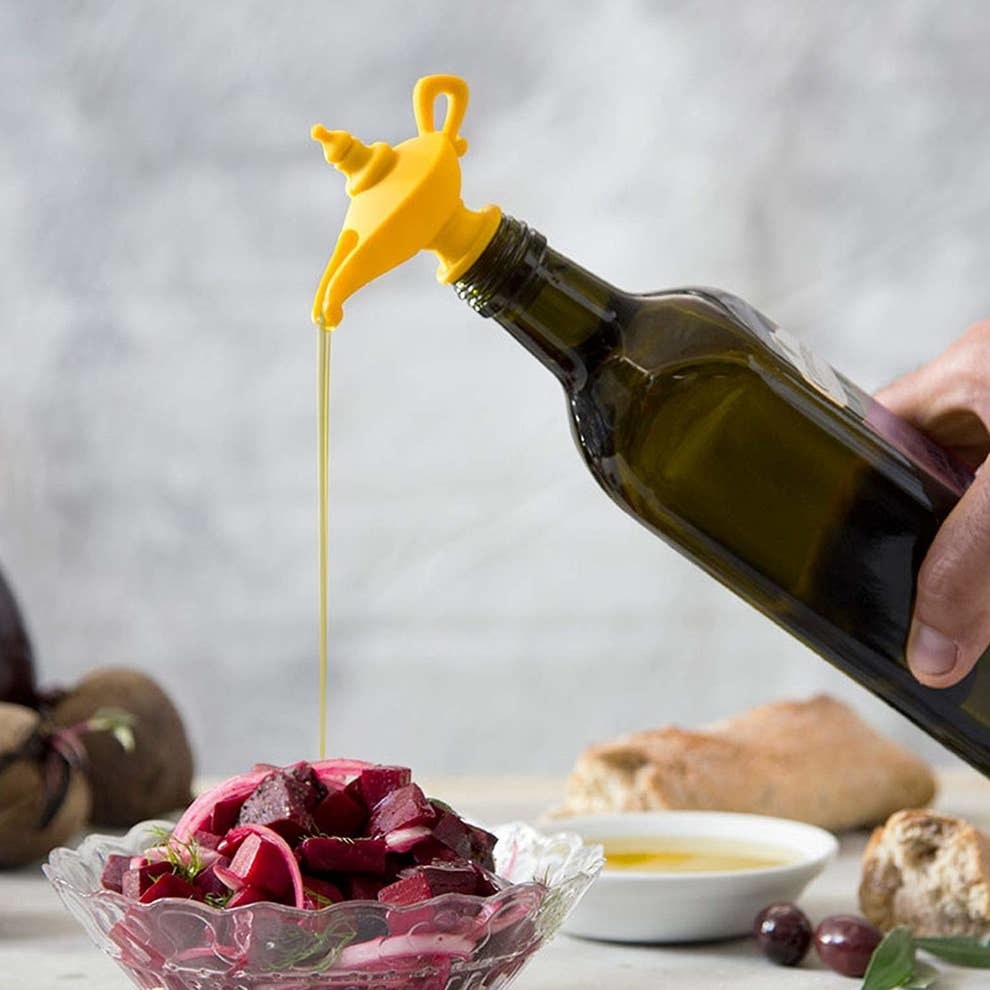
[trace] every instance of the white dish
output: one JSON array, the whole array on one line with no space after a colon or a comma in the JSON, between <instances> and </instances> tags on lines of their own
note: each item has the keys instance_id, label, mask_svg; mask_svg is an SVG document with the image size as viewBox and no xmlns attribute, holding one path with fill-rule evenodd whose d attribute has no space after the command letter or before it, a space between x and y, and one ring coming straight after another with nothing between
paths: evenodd
<instances>
[{"instance_id":1,"label":"white dish","mask_svg":"<svg viewBox=\"0 0 990 990\"><path fill-rule=\"evenodd\" d=\"M781 819L737 813L673 811L608 814L568 818L565 826L590 843L635 837L647 840L707 839L773 847L793 854L793 859L781 865L723 871L683 872L653 872L609 869L608 864L562 927L568 934L610 941L655 943L703 941L749 934L756 914L771 902L793 900L838 852L838 842L829 832L807 824Z\"/></svg>"}]
</instances>

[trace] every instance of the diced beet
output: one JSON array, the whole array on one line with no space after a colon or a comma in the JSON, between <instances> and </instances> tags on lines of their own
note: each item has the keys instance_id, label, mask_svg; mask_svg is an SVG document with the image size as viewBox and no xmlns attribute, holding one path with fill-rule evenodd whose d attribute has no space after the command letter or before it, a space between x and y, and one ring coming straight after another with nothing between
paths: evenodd
<instances>
[{"instance_id":1,"label":"diced beet","mask_svg":"<svg viewBox=\"0 0 990 990\"><path fill-rule=\"evenodd\" d=\"M232 908L254 903L271 900L271 895L259 888L251 887L242 887L241 889L232 894L225 906L227 908Z\"/></svg>"},{"instance_id":2,"label":"diced beet","mask_svg":"<svg viewBox=\"0 0 990 990\"><path fill-rule=\"evenodd\" d=\"M402 878L381 890L378 895L378 901L399 906L417 903L441 894L450 893L474 894L478 886L478 876L473 869L453 865L438 864L430 866L418 866L402 872Z\"/></svg>"},{"instance_id":3,"label":"diced beet","mask_svg":"<svg viewBox=\"0 0 990 990\"><path fill-rule=\"evenodd\" d=\"M397 829L428 824L434 820L436 813L420 788L416 784L410 783L389 791L373 808L368 825L369 835L384 835Z\"/></svg>"},{"instance_id":4,"label":"diced beet","mask_svg":"<svg viewBox=\"0 0 990 990\"><path fill-rule=\"evenodd\" d=\"M274 770L264 777L244 802L238 815L238 824L242 825L251 823L264 825L280 833L291 842L297 841L303 834L311 834L315 829L312 812L327 794L326 787L319 781L310 765L298 764L285 770Z\"/></svg>"},{"instance_id":5,"label":"diced beet","mask_svg":"<svg viewBox=\"0 0 990 990\"><path fill-rule=\"evenodd\" d=\"M497 838L483 829L468 824L452 812L443 812L433 826L433 837L450 847L462 858L479 862L488 869L492 869L494 865L492 853Z\"/></svg>"},{"instance_id":6,"label":"diced beet","mask_svg":"<svg viewBox=\"0 0 990 990\"><path fill-rule=\"evenodd\" d=\"M324 872L352 872L382 875L386 872L386 856L387 848L383 839L365 838L349 839L333 837L313 837L305 840L298 846L297 853L303 865L311 871Z\"/></svg>"},{"instance_id":7,"label":"diced beet","mask_svg":"<svg viewBox=\"0 0 990 990\"><path fill-rule=\"evenodd\" d=\"M290 846L294 847L305 837L315 832L316 828L311 819L309 821L293 819L287 819L279 821L273 821L267 826L283 837Z\"/></svg>"},{"instance_id":8,"label":"diced beet","mask_svg":"<svg viewBox=\"0 0 990 990\"><path fill-rule=\"evenodd\" d=\"M320 878L304 875L303 880L303 887L306 900L306 907L317 910L345 899L341 890L334 884Z\"/></svg>"},{"instance_id":9,"label":"diced beet","mask_svg":"<svg viewBox=\"0 0 990 990\"><path fill-rule=\"evenodd\" d=\"M467 825L471 838L472 860L490 871L494 870L494 849L498 840L496 836L484 829L477 826Z\"/></svg>"},{"instance_id":10,"label":"diced beet","mask_svg":"<svg viewBox=\"0 0 990 990\"><path fill-rule=\"evenodd\" d=\"M282 899L288 895L292 887L292 877L281 851L270 842L255 833L246 837L231 861L228 872L242 879L242 887L256 887L264 890L277 899Z\"/></svg>"},{"instance_id":11,"label":"diced beet","mask_svg":"<svg viewBox=\"0 0 990 990\"><path fill-rule=\"evenodd\" d=\"M195 887L182 877L172 872L168 872L161 875L139 896L140 903L149 903L162 898L168 897L185 898L198 898L199 894Z\"/></svg>"},{"instance_id":12,"label":"diced beet","mask_svg":"<svg viewBox=\"0 0 990 990\"><path fill-rule=\"evenodd\" d=\"M236 824L244 799L238 796L218 801L213 807L209 820L209 831L215 835L222 836Z\"/></svg>"},{"instance_id":13,"label":"diced beet","mask_svg":"<svg viewBox=\"0 0 990 990\"><path fill-rule=\"evenodd\" d=\"M387 885L384 880L363 874L355 873L344 878L348 900L377 900L378 892Z\"/></svg>"},{"instance_id":14,"label":"diced beet","mask_svg":"<svg viewBox=\"0 0 990 990\"><path fill-rule=\"evenodd\" d=\"M313 818L317 831L330 836L354 837L361 835L368 818L368 811L362 799L355 796L344 787L330 790L326 797L314 810Z\"/></svg>"},{"instance_id":15,"label":"diced beet","mask_svg":"<svg viewBox=\"0 0 990 990\"><path fill-rule=\"evenodd\" d=\"M217 873L217 869L224 871L230 862L225 857L222 861L206 868L198 873L194 881L194 885L203 896L212 895L219 897L226 897L230 892L229 885L224 882Z\"/></svg>"},{"instance_id":16,"label":"diced beet","mask_svg":"<svg viewBox=\"0 0 990 990\"><path fill-rule=\"evenodd\" d=\"M392 883L378 891L378 899L384 904L394 904L397 908L407 904L418 904L422 901L427 901L435 895L428 879L421 873L416 873ZM474 892L475 879L471 877L471 891L464 891L464 893ZM418 867L418 869L428 870L433 868L428 866ZM450 892L445 890L445 894Z\"/></svg>"},{"instance_id":17,"label":"diced beet","mask_svg":"<svg viewBox=\"0 0 990 990\"><path fill-rule=\"evenodd\" d=\"M248 834L250 834L246 826L235 826L226 833L222 838L217 848L217 852L224 856L232 858Z\"/></svg>"},{"instance_id":18,"label":"diced beet","mask_svg":"<svg viewBox=\"0 0 990 990\"><path fill-rule=\"evenodd\" d=\"M121 879L121 889L124 896L134 900L139 900L146 891L162 876L174 872L171 863L164 861L151 863L145 862L145 865L129 869L123 872Z\"/></svg>"},{"instance_id":19,"label":"diced beet","mask_svg":"<svg viewBox=\"0 0 990 990\"><path fill-rule=\"evenodd\" d=\"M365 805L371 809L390 792L411 783L411 772L409 768L386 765L375 765L361 770L359 774L347 787L352 794L360 795Z\"/></svg>"},{"instance_id":20,"label":"diced beet","mask_svg":"<svg viewBox=\"0 0 990 990\"><path fill-rule=\"evenodd\" d=\"M471 859L471 839L468 827L457 815L451 812L442 812L433 826L433 835L436 840L445 844L464 859Z\"/></svg>"},{"instance_id":21,"label":"diced beet","mask_svg":"<svg viewBox=\"0 0 990 990\"><path fill-rule=\"evenodd\" d=\"M230 830L220 847L220 851L226 854L229 848L233 853L231 865L243 846L252 835L259 838L271 848L265 852L266 862L275 859L269 853L276 854L284 866L284 871L289 877L292 889L286 903L292 903L297 907L302 907L304 898L300 868L292 849L280 835L266 826L253 823L249 823ZM218 876L227 883L226 873L218 871Z\"/></svg>"},{"instance_id":22,"label":"diced beet","mask_svg":"<svg viewBox=\"0 0 990 990\"><path fill-rule=\"evenodd\" d=\"M452 863L438 863L425 866L416 866L403 871L402 877L422 875L427 878L434 896L450 892L470 894L474 892L478 886L479 874L475 864L460 865Z\"/></svg>"},{"instance_id":23,"label":"diced beet","mask_svg":"<svg viewBox=\"0 0 990 990\"><path fill-rule=\"evenodd\" d=\"M322 783L313 766L307 762L301 761L288 768L288 772L298 781L313 791L311 807L313 807L326 796L327 790L326 786Z\"/></svg>"},{"instance_id":24,"label":"diced beet","mask_svg":"<svg viewBox=\"0 0 990 990\"><path fill-rule=\"evenodd\" d=\"M131 868L130 863L131 857L127 855L115 854L109 854L101 875L101 883L104 888L118 893L122 893L122 875Z\"/></svg>"},{"instance_id":25,"label":"diced beet","mask_svg":"<svg viewBox=\"0 0 990 990\"><path fill-rule=\"evenodd\" d=\"M478 879L476 893L481 896L489 896L499 892L506 887L506 883L494 873L476 863L471 863L472 868L476 874Z\"/></svg>"},{"instance_id":26,"label":"diced beet","mask_svg":"<svg viewBox=\"0 0 990 990\"><path fill-rule=\"evenodd\" d=\"M416 864L426 865L436 862L453 862L464 864L468 862L447 844L441 842L434 837L431 830L430 835L414 845L410 851L411 857Z\"/></svg>"},{"instance_id":27,"label":"diced beet","mask_svg":"<svg viewBox=\"0 0 990 990\"><path fill-rule=\"evenodd\" d=\"M234 891L239 890L245 886L243 878L239 875L234 873L229 869L229 862L226 866L216 865L211 868L216 878L229 889Z\"/></svg>"},{"instance_id":28,"label":"diced beet","mask_svg":"<svg viewBox=\"0 0 990 990\"><path fill-rule=\"evenodd\" d=\"M388 852L386 856L386 860L385 871L383 877L385 884L390 883L398 879L401 873L415 865L410 862L411 857L407 854L403 854Z\"/></svg>"}]
</instances>

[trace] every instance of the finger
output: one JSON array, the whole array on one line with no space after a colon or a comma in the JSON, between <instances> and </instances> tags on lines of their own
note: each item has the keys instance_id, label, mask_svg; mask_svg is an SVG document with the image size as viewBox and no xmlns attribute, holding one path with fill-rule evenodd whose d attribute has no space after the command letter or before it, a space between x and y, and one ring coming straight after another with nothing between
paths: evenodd
<instances>
[{"instance_id":1,"label":"finger","mask_svg":"<svg viewBox=\"0 0 990 990\"><path fill-rule=\"evenodd\" d=\"M972 668L990 643L990 470L983 469L937 533L919 573L913 620L907 646L907 661L914 675L924 684L934 687L947 687L961 680Z\"/></svg>"},{"instance_id":2,"label":"finger","mask_svg":"<svg viewBox=\"0 0 990 990\"><path fill-rule=\"evenodd\" d=\"M985 446L990 425L990 320L975 325L936 359L880 390L876 395L877 401L895 413L910 421L945 445L959 447Z\"/></svg>"}]
</instances>

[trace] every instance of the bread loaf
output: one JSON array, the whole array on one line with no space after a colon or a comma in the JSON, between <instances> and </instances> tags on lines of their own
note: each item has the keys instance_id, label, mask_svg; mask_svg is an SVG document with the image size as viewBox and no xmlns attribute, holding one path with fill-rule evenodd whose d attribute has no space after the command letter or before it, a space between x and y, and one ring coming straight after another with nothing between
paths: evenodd
<instances>
[{"instance_id":1,"label":"bread loaf","mask_svg":"<svg viewBox=\"0 0 990 990\"><path fill-rule=\"evenodd\" d=\"M699 732L672 727L638 732L589 748L579 757L567 783L564 806L555 815L663 809L695 809L757 813L803 821L834 830L876 825L900 808L927 805L935 791L934 778L926 765L907 750L881 737L843 703L824 695L804 701L782 701L761 706Z\"/></svg>"},{"instance_id":2,"label":"bread loaf","mask_svg":"<svg viewBox=\"0 0 990 990\"><path fill-rule=\"evenodd\" d=\"M990 839L966 821L927 810L906 810L894 814L884 826L874 830L863 857L859 895L861 910L866 917L883 930L906 924L919 936L990 936Z\"/></svg>"}]
</instances>

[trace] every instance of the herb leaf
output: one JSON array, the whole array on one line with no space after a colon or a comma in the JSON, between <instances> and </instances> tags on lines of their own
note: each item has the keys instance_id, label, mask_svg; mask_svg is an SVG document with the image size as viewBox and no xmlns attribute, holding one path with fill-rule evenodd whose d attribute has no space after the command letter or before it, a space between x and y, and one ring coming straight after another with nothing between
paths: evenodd
<instances>
[{"instance_id":1,"label":"herb leaf","mask_svg":"<svg viewBox=\"0 0 990 990\"><path fill-rule=\"evenodd\" d=\"M872 955L860 990L895 990L909 985L915 975L915 944L910 928L903 926L898 926L886 934Z\"/></svg>"},{"instance_id":2,"label":"herb leaf","mask_svg":"<svg viewBox=\"0 0 990 990\"><path fill-rule=\"evenodd\" d=\"M960 966L979 968L990 968L990 936L978 937L957 936L959 937L919 937L915 939L916 945L928 953Z\"/></svg>"},{"instance_id":3,"label":"herb leaf","mask_svg":"<svg viewBox=\"0 0 990 990\"><path fill-rule=\"evenodd\" d=\"M158 840L149 852L156 851L163 855L173 868L173 872L191 883L204 868L200 846L196 839L192 838L184 842L176 839L168 827L154 825L150 830L152 836Z\"/></svg>"}]
</instances>

